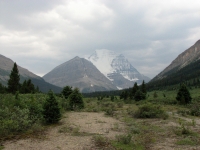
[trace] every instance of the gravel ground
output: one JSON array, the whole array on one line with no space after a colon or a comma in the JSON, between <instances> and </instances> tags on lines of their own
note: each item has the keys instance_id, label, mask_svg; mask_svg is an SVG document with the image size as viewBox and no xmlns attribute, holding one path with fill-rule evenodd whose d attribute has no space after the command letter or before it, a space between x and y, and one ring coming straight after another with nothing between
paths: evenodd
<instances>
[{"instance_id":1,"label":"gravel ground","mask_svg":"<svg viewBox=\"0 0 200 150\"><path fill-rule=\"evenodd\" d=\"M64 118L61 121L61 125L55 126L48 129L47 133L44 138L39 139L33 138L14 140L8 141L4 143L5 150L88 150L95 149L94 147L94 143L92 142L92 138L94 134L100 134L111 139L114 138L118 134L124 133L123 132L124 128L123 123L111 117L108 117L103 114L105 113L99 113L77 112L71 112L66 114ZM65 132L59 132L59 130L64 128L65 127L75 128L77 129L76 133L78 134L76 135L71 134L73 133Z\"/></svg>"}]
</instances>

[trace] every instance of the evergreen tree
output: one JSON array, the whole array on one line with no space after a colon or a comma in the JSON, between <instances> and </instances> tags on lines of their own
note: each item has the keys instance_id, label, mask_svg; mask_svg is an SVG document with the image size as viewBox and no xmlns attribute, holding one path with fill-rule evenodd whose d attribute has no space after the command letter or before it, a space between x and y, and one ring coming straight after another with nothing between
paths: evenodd
<instances>
[{"instance_id":1,"label":"evergreen tree","mask_svg":"<svg viewBox=\"0 0 200 150\"><path fill-rule=\"evenodd\" d=\"M31 81L31 79L26 80L28 81L25 80L22 85L20 89L20 93L26 94L27 93L35 93L35 89L34 85Z\"/></svg>"},{"instance_id":2,"label":"evergreen tree","mask_svg":"<svg viewBox=\"0 0 200 150\"><path fill-rule=\"evenodd\" d=\"M138 101L142 100L146 98L145 94L140 90L137 90L134 96L134 98L137 102Z\"/></svg>"},{"instance_id":3,"label":"evergreen tree","mask_svg":"<svg viewBox=\"0 0 200 150\"><path fill-rule=\"evenodd\" d=\"M127 100L129 95L128 96L128 91L127 90L123 90L121 94L120 95L120 99L122 99Z\"/></svg>"},{"instance_id":4,"label":"evergreen tree","mask_svg":"<svg viewBox=\"0 0 200 150\"><path fill-rule=\"evenodd\" d=\"M28 93L34 93L35 92L35 88L33 82L32 84L31 79L28 79L27 84Z\"/></svg>"},{"instance_id":5,"label":"evergreen tree","mask_svg":"<svg viewBox=\"0 0 200 150\"><path fill-rule=\"evenodd\" d=\"M36 93L39 93L40 91L38 85L35 90Z\"/></svg>"},{"instance_id":6,"label":"evergreen tree","mask_svg":"<svg viewBox=\"0 0 200 150\"><path fill-rule=\"evenodd\" d=\"M144 80L143 81L141 87L141 93L142 91L145 95L147 93L146 88L146 86Z\"/></svg>"},{"instance_id":7,"label":"evergreen tree","mask_svg":"<svg viewBox=\"0 0 200 150\"><path fill-rule=\"evenodd\" d=\"M75 88L73 92L69 95L69 105L71 110L83 109L84 108L84 104L82 94L80 93L78 88Z\"/></svg>"},{"instance_id":8,"label":"evergreen tree","mask_svg":"<svg viewBox=\"0 0 200 150\"><path fill-rule=\"evenodd\" d=\"M135 95L135 94L139 89L138 84L137 86L137 82L135 82L132 90L133 95Z\"/></svg>"},{"instance_id":9,"label":"evergreen tree","mask_svg":"<svg viewBox=\"0 0 200 150\"><path fill-rule=\"evenodd\" d=\"M113 94L110 98L112 102L113 101L114 101L115 98Z\"/></svg>"},{"instance_id":10,"label":"evergreen tree","mask_svg":"<svg viewBox=\"0 0 200 150\"><path fill-rule=\"evenodd\" d=\"M6 93L6 87L4 87L0 82L0 93L3 93L1 94Z\"/></svg>"},{"instance_id":11,"label":"evergreen tree","mask_svg":"<svg viewBox=\"0 0 200 150\"><path fill-rule=\"evenodd\" d=\"M191 102L192 98L191 99L190 93L187 88L185 84L182 84L180 87L179 91L178 91L176 99L181 103L179 104L187 104Z\"/></svg>"},{"instance_id":12,"label":"evergreen tree","mask_svg":"<svg viewBox=\"0 0 200 150\"><path fill-rule=\"evenodd\" d=\"M68 99L69 95L73 92L72 87L68 86L65 86L62 91L61 93L64 95L65 99Z\"/></svg>"},{"instance_id":13,"label":"evergreen tree","mask_svg":"<svg viewBox=\"0 0 200 150\"><path fill-rule=\"evenodd\" d=\"M27 93L27 84L26 79L22 84L20 89L20 93L24 94Z\"/></svg>"},{"instance_id":14,"label":"evergreen tree","mask_svg":"<svg viewBox=\"0 0 200 150\"><path fill-rule=\"evenodd\" d=\"M15 62L14 65L10 75L10 79L8 81L8 92L15 94L15 92L20 90L20 82L19 84L20 78L19 72L17 66L17 65Z\"/></svg>"},{"instance_id":15,"label":"evergreen tree","mask_svg":"<svg viewBox=\"0 0 200 150\"><path fill-rule=\"evenodd\" d=\"M137 82L135 82L133 87L130 91L129 95L130 99L133 99L135 95L135 94L137 91L138 89L139 91L139 88L137 84Z\"/></svg>"},{"instance_id":16,"label":"evergreen tree","mask_svg":"<svg viewBox=\"0 0 200 150\"><path fill-rule=\"evenodd\" d=\"M61 118L61 112L58 102L55 97L54 93L50 90L48 94L48 97L45 102L43 106L43 116L45 120L46 123L49 124L57 123Z\"/></svg>"}]
</instances>

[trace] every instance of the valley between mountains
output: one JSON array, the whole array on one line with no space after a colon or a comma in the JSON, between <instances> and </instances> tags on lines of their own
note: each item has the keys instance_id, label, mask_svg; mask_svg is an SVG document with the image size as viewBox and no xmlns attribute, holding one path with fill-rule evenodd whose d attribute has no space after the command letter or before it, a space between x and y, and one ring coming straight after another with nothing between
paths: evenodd
<instances>
[{"instance_id":1,"label":"valley between mountains","mask_svg":"<svg viewBox=\"0 0 200 150\"><path fill-rule=\"evenodd\" d=\"M147 83L151 80L147 77L139 72L125 57L123 54L117 53L116 52L104 49L100 49L102 50L97 50L87 58L76 57L61 64L56 67L41 78L28 70L23 68L19 66L19 71L21 78L21 83L26 79L31 79L34 85L39 87L42 92L46 92L51 89L58 94L65 85L74 87L72 88L78 87L82 93L87 93L99 91L106 91L119 90L128 88L132 87L136 81L139 86L143 80ZM200 39L195 44L186 50L182 53L167 67L160 73L155 77L154 77L148 85L149 88L160 88L160 87L179 84L180 82L187 81L189 82L194 79L198 80L199 69L198 64L200 60ZM12 60L0 54L0 82L5 86L9 77L10 72L14 63Z\"/></svg>"}]
</instances>

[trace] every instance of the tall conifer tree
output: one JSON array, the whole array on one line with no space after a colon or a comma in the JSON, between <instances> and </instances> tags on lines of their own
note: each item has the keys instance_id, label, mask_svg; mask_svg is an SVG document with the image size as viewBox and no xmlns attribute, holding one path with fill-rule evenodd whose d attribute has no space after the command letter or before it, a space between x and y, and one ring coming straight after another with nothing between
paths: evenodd
<instances>
[{"instance_id":1,"label":"tall conifer tree","mask_svg":"<svg viewBox=\"0 0 200 150\"><path fill-rule=\"evenodd\" d=\"M146 96L147 91L146 90L146 86L144 80L143 81L141 87L141 92L143 92Z\"/></svg>"},{"instance_id":2,"label":"tall conifer tree","mask_svg":"<svg viewBox=\"0 0 200 150\"><path fill-rule=\"evenodd\" d=\"M15 94L17 90L18 92L20 89L20 82L19 84L20 78L19 72L17 66L17 65L15 62L14 65L10 75L10 79L8 81L8 92Z\"/></svg>"}]
</instances>

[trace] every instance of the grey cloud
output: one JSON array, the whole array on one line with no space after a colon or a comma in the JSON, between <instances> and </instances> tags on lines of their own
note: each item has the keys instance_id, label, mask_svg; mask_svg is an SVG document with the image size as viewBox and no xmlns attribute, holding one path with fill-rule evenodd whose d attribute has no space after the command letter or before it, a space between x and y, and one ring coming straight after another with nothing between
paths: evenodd
<instances>
[{"instance_id":1,"label":"grey cloud","mask_svg":"<svg viewBox=\"0 0 200 150\"><path fill-rule=\"evenodd\" d=\"M191 4L186 1L175 0L165 1L153 0L148 2L127 0L128 1L116 0L114 4L112 0L106 0L90 1L92 0L78 1L67 0L59 1L50 0L40 1L28 1L24 0L16 1L6 1L0 0L0 30L2 31L0 35L0 53L17 61L21 65L38 74L45 74L56 66L78 55L79 57L92 54L95 49L110 49L124 54L133 65L137 69L142 73L152 78L161 71L179 54L197 41L200 36L200 22L199 18L200 12L200 6L198 0Z\"/></svg>"}]
</instances>

